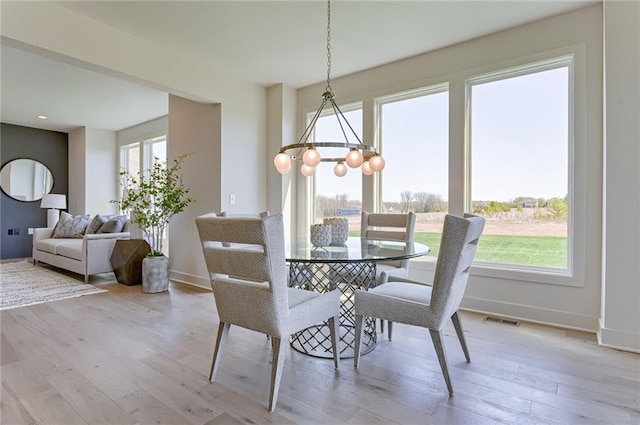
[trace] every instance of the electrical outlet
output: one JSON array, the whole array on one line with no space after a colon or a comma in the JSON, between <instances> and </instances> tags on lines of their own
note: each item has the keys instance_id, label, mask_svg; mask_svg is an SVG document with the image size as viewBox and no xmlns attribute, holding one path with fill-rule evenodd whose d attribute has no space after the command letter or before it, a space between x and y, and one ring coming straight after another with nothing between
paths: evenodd
<instances>
[{"instance_id":1,"label":"electrical outlet","mask_svg":"<svg viewBox=\"0 0 640 425\"><path fill-rule=\"evenodd\" d=\"M18 229L14 229L14 235L20 235L20 230Z\"/></svg>"},{"instance_id":2,"label":"electrical outlet","mask_svg":"<svg viewBox=\"0 0 640 425\"><path fill-rule=\"evenodd\" d=\"M8 235L13 235L13 229L8 229Z\"/></svg>"},{"instance_id":3,"label":"electrical outlet","mask_svg":"<svg viewBox=\"0 0 640 425\"><path fill-rule=\"evenodd\" d=\"M234 194L230 194L232 195L229 195L229 204L231 205L235 205L236 201L236 196Z\"/></svg>"},{"instance_id":4,"label":"electrical outlet","mask_svg":"<svg viewBox=\"0 0 640 425\"><path fill-rule=\"evenodd\" d=\"M34 228L28 228L28 233L29 235L33 235L34 231Z\"/></svg>"}]
</instances>

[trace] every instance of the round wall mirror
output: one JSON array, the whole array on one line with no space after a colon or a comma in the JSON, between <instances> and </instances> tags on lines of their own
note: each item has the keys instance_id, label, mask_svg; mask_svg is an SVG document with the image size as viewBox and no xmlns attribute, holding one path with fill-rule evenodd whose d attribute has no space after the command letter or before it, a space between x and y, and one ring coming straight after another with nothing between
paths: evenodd
<instances>
[{"instance_id":1,"label":"round wall mirror","mask_svg":"<svg viewBox=\"0 0 640 425\"><path fill-rule=\"evenodd\" d=\"M0 186L3 192L10 197L19 201L28 202L40 200L44 195L50 192L53 186L53 176L50 170L44 164L32 159L21 158L10 161L3 165L0 171Z\"/></svg>"}]
</instances>

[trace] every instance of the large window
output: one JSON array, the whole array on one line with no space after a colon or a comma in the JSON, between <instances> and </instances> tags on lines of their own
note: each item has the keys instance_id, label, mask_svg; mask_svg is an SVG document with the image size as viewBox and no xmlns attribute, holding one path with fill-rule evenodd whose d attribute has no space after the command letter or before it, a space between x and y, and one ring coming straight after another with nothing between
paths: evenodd
<instances>
[{"instance_id":1,"label":"large window","mask_svg":"<svg viewBox=\"0 0 640 425\"><path fill-rule=\"evenodd\" d=\"M417 216L414 239L429 246L432 254L413 261L419 269L430 270L432 260L437 258L444 218L447 213L460 214L467 212L483 216L487 221L475 259L475 273L483 276L577 286L584 285L584 234L573 230L585 224L585 204L585 152L583 144L574 144L574 137L581 141L585 136L584 57L581 51L567 48L562 55L536 61L514 60L510 66L484 67L485 71L469 70L445 76L437 84L363 99L362 108L349 110L349 120L358 131L362 122L372 125L362 130L380 150L386 161L384 171L366 180L354 169L343 179L335 177L329 164L319 166L312 186L313 223L326 216L355 213L351 222L352 236L359 227L360 205L370 205L379 212L414 212ZM339 135L334 116L325 116L318 121L319 140L330 141Z\"/></svg>"},{"instance_id":2,"label":"large window","mask_svg":"<svg viewBox=\"0 0 640 425\"><path fill-rule=\"evenodd\" d=\"M469 144L469 199L472 211L486 218L486 226L476 254L476 261L529 268L569 269L569 220L571 216L570 159L570 87L572 63L570 57L551 62L479 77L468 81L468 91L470 111Z\"/></svg>"},{"instance_id":3,"label":"large window","mask_svg":"<svg viewBox=\"0 0 640 425\"><path fill-rule=\"evenodd\" d=\"M140 172L142 164L141 158L140 146L140 142L136 142L121 147L121 170L132 176L136 175Z\"/></svg>"},{"instance_id":4,"label":"large window","mask_svg":"<svg viewBox=\"0 0 640 425\"><path fill-rule=\"evenodd\" d=\"M383 212L415 212L417 216L414 240L428 245L432 251L428 258L436 258L445 215L448 210L448 147L448 98L447 85L417 91L383 98L378 101L381 152L386 160L386 166L381 175L381 204L379 208Z\"/></svg>"},{"instance_id":5,"label":"large window","mask_svg":"<svg viewBox=\"0 0 640 425\"><path fill-rule=\"evenodd\" d=\"M343 177L337 177L333 170L335 163L321 162L316 168L313 182L315 194L315 223L321 223L323 218L335 216L349 217L351 235L360 232L359 222L362 205L362 174L360 168L354 169L348 167L347 174ZM334 114L319 117L315 127L315 141L324 142L344 142L344 136ZM343 107L343 114L358 136L362 139L362 109L358 107ZM335 149L335 153L330 149L324 149L323 154L327 156L335 154L335 156L345 155L344 149Z\"/></svg>"},{"instance_id":6,"label":"large window","mask_svg":"<svg viewBox=\"0 0 640 425\"><path fill-rule=\"evenodd\" d=\"M166 135L162 134L157 136L127 144L120 147L120 169L129 175L134 176L138 175L142 169L143 175L152 168L155 161L159 162L166 165L167 155ZM166 232L166 228L163 237L163 252L168 255L169 246Z\"/></svg>"},{"instance_id":7,"label":"large window","mask_svg":"<svg viewBox=\"0 0 640 425\"><path fill-rule=\"evenodd\" d=\"M158 161L166 165L167 156L166 151L166 135L161 135L156 137L150 138L142 141L138 141L121 146L120 151L120 166L121 170L125 171L130 175L137 175L142 169L144 173L152 168L154 161Z\"/></svg>"}]
</instances>

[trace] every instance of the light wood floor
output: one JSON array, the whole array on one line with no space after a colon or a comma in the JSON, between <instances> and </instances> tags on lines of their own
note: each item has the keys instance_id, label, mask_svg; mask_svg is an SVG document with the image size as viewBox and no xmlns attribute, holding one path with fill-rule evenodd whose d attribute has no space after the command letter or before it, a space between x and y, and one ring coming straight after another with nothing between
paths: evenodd
<instances>
[{"instance_id":1,"label":"light wood floor","mask_svg":"<svg viewBox=\"0 0 640 425\"><path fill-rule=\"evenodd\" d=\"M466 364L452 327L447 327L445 342L456 396L449 398L427 330L395 325L393 342L380 335L377 349L361 358L360 370L354 370L352 360L344 360L336 372L331 362L288 351L276 413L267 412L271 347L264 335L232 327L216 384L207 381L217 322L212 293L175 283L166 294L143 294L140 286L128 287L114 283L112 274L91 277L91 282L110 292L1 312L1 424L33 424L61 425L86 424L349 424L640 424L640 356L597 346L593 335L525 323L518 326L483 322L483 316L465 312L462 317L473 362Z\"/></svg>"}]
</instances>

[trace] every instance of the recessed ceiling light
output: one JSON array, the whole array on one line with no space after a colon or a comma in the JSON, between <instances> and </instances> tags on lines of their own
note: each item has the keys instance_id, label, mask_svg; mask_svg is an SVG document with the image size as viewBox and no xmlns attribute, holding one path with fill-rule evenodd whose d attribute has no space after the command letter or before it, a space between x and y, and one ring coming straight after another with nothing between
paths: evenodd
<instances>
[{"instance_id":1,"label":"recessed ceiling light","mask_svg":"<svg viewBox=\"0 0 640 425\"><path fill-rule=\"evenodd\" d=\"M47 116L43 115L38 115L37 117L38 119L47 120L48 118Z\"/></svg>"}]
</instances>

